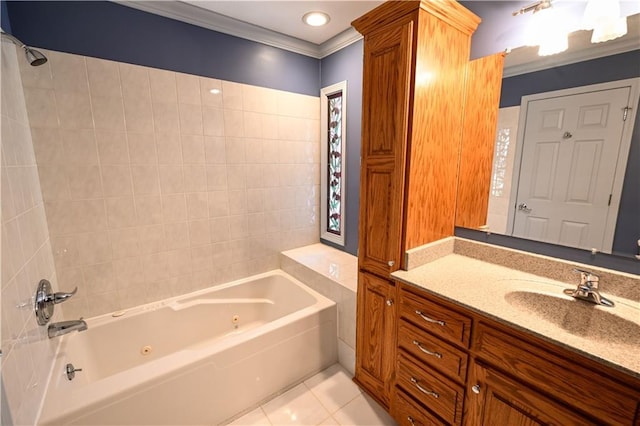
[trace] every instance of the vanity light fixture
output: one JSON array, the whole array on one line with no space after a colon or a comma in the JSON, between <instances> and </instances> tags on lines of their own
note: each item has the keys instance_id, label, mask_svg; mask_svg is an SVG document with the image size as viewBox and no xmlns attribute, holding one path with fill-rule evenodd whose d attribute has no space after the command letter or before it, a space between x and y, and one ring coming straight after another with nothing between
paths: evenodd
<instances>
[{"instance_id":1,"label":"vanity light fixture","mask_svg":"<svg viewBox=\"0 0 640 426\"><path fill-rule=\"evenodd\" d=\"M323 12L317 11L312 11L307 13L302 17L302 21L306 24L312 26L317 27L325 25L330 21L329 15Z\"/></svg>"},{"instance_id":2,"label":"vanity light fixture","mask_svg":"<svg viewBox=\"0 0 640 426\"><path fill-rule=\"evenodd\" d=\"M604 42L618 38L627 34L627 21L626 17L621 17L620 12L620 2L616 0L589 0L586 7L583 20L583 28L589 30L593 30L591 42L596 43Z\"/></svg>"},{"instance_id":3,"label":"vanity light fixture","mask_svg":"<svg viewBox=\"0 0 640 426\"><path fill-rule=\"evenodd\" d=\"M530 26L531 32L530 39L527 44L531 46L539 46L538 55L543 56L551 55L565 51L568 47L568 32L564 24L552 7L552 0L539 0L512 13L513 16L521 15L529 12L533 12L532 21Z\"/></svg>"}]
</instances>

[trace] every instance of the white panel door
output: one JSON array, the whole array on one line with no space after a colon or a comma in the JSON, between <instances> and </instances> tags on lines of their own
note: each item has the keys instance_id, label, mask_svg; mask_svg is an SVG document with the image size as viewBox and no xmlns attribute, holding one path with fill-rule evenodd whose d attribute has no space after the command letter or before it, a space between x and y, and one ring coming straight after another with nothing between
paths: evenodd
<instances>
[{"instance_id":1,"label":"white panel door","mask_svg":"<svg viewBox=\"0 0 640 426\"><path fill-rule=\"evenodd\" d=\"M629 103L630 87L623 87L574 95L529 101L525 125L520 176L518 187L513 232L515 236L578 248L602 250L607 217L624 126L623 109Z\"/></svg>"}]
</instances>

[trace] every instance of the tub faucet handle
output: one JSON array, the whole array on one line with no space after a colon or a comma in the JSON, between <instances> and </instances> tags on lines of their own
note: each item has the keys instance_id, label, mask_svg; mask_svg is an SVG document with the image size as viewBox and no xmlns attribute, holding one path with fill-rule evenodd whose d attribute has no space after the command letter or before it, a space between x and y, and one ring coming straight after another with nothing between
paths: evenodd
<instances>
[{"instance_id":1,"label":"tub faucet handle","mask_svg":"<svg viewBox=\"0 0 640 426\"><path fill-rule=\"evenodd\" d=\"M55 304L58 304L63 302L77 293L78 287L76 286L72 292L68 293L63 292L59 292L53 293L48 295L48 301L49 301Z\"/></svg>"}]
</instances>

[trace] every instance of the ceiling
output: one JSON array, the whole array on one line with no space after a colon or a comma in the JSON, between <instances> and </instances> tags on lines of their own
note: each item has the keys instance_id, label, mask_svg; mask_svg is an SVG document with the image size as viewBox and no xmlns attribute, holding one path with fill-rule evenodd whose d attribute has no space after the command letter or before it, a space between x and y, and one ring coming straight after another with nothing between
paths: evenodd
<instances>
[{"instance_id":1,"label":"ceiling","mask_svg":"<svg viewBox=\"0 0 640 426\"><path fill-rule=\"evenodd\" d=\"M118 3L170 18L179 20L206 28L318 58L325 57L362 37L351 26L351 22L385 1L353 0L315 1L311 0L260 1L239 0L231 1L192 0L182 1L125 0ZM309 11L321 11L330 15L330 22L323 27L312 27L302 23L302 16Z\"/></svg>"},{"instance_id":2,"label":"ceiling","mask_svg":"<svg viewBox=\"0 0 640 426\"><path fill-rule=\"evenodd\" d=\"M364 0L336 0L330 1L296 0L272 1L238 0L234 1L200 0L167 1L163 0L124 0L118 2L124 5L228 34L317 58L323 58L362 38L351 26L351 22L384 2ZM483 19L483 24L474 35L475 48L486 49L475 53L475 57L482 56L522 45L523 25L530 16L514 18L510 15L513 11L528 4L532 1L489 1L470 0L462 2ZM613 42L601 43L597 47L589 42L591 32L579 31L579 36L573 36L571 43L572 57L568 63L635 49L640 45L640 26L636 20L629 22L629 35ZM507 66L520 68L518 73L527 71L527 63L544 63L548 66L559 65L560 55L554 55L541 62L536 49L521 49L507 56ZM567 23L577 27L587 1L554 0ZM310 27L302 22L302 16L309 11L323 11L332 18L325 27ZM621 11L626 16L640 12L640 2L621 0Z\"/></svg>"}]
</instances>

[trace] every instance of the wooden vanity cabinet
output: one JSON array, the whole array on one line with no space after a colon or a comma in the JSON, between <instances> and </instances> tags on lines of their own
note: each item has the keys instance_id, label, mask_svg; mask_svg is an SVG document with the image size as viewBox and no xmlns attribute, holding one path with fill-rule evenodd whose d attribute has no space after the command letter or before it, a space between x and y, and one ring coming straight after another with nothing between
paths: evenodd
<instances>
[{"instance_id":1,"label":"wooden vanity cabinet","mask_svg":"<svg viewBox=\"0 0 640 426\"><path fill-rule=\"evenodd\" d=\"M381 339L386 332L370 321L381 321L381 317L368 317L384 298L383 281L390 288L394 286L390 274L403 266L403 255L406 250L453 235L458 165L462 132L466 66L469 60L471 35L479 23L478 18L454 0L424 1L388 1L351 23L364 37L363 96L358 261L359 266L358 305L356 339L356 381L370 394L388 407L392 385L391 374L395 368L395 355L387 359L389 345L395 350L395 340Z\"/></svg>"},{"instance_id":2,"label":"wooden vanity cabinet","mask_svg":"<svg viewBox=\"0 0 640 426\"><path fill-rule=\"evenodd\" d=\"M388 409L390 401L389 397L393 383L395 359L396 309L396 287L395 283L365 272L360 272L358 281L357 304L357 321L356 350L357 356L355 381L364 388L383 406Z\"/></svg>"},{"instance_id":3,"label":"wooden vanity cabinet","mask_svg":"<svg viewBox=\"0 0 640 426\"><path fill-rule=\"evenodd\" d=\"M395 385L392 390L391 415L402 425L422 424L471 425L537 425L541 424L570 425L640 425L640 380L528 333L518 330L404 283L397 283L397 353Z\"/></svg>"}]
</instances>

